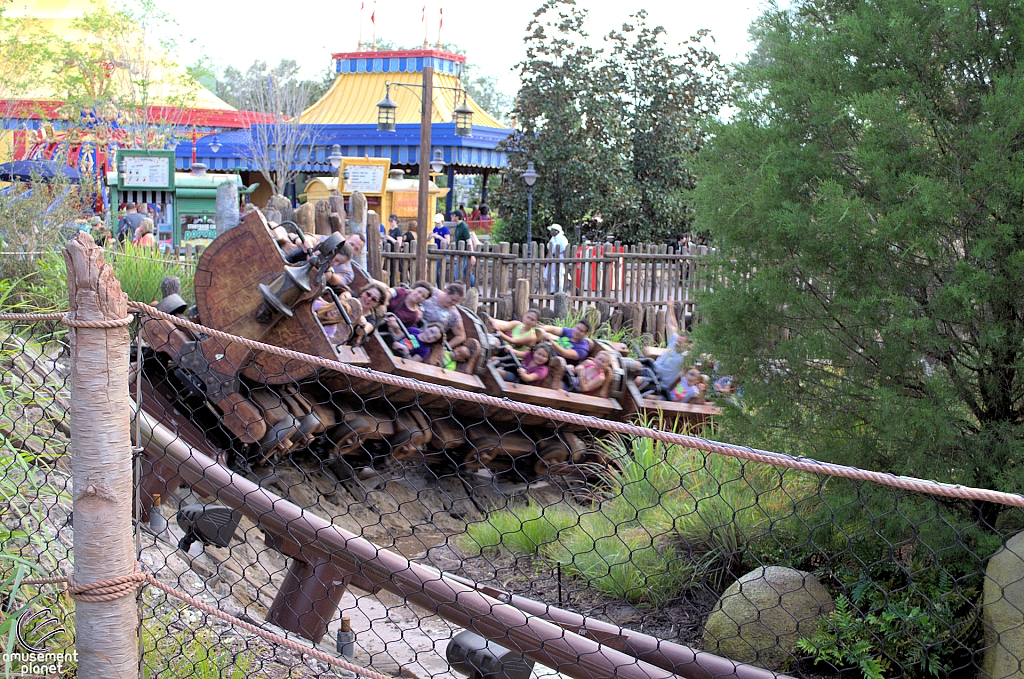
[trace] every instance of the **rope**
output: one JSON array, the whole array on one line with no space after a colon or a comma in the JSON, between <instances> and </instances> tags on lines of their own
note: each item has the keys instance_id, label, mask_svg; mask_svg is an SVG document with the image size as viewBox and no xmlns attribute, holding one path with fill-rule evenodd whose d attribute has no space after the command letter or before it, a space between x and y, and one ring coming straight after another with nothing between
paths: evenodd
<instances>
[{"instance_id":1,"label":"rope","mask_svg":"<svg viewBox=\"0 0 1024 679\"><path fill-rule=\"evenodd\" d=\"M87 320L71 319L69 313L52 313L48 314L28 313L0 313L0 321L60 321L63 325L74 328L111 329L130 325L134 319L131 315L121 319L101 320Z\"/></svg>"},{"instance_id":2,"label":"rope","mask_svg":"<svg viewBox=\"0 0 1024 679\"><path fill-rule=\"evenodd\" d=\"M621 422L611 421L456 389L358 367L337 361L309 355L237 336L196 324L179 317L164 313L146 304L129 301L127 306L156 318L163 319L190 330L286 358L305 362L350 376L374 381L382 384L409 389L454 400L459 400L545 418L555 421L628 435L650 438L661 442L750 461L819 474L872 482L909 491L958 499L990 502L1024 508L1024 495L1020 495L899 476L820 461L738 446Z\"/></svg>"},{"instance_id":3,"label":"rope","mask_svg":"<svg viewBox=\"0 0 1024 679\"><path fill-rule=\"evenodd\" d=\"M269 641L369 679L393 679L386 675L340 659L329 654L266 630L222 611L158 580L153 574L142 571L140 564L136 560L133 574L78 586L70 577L60 577L25 579L20 582L25 585L67 584L71 597L79 601L104 602L113 600L127 595L147 584L185 602L203 612L218 618Z\"/></svg>"}]
</instances>

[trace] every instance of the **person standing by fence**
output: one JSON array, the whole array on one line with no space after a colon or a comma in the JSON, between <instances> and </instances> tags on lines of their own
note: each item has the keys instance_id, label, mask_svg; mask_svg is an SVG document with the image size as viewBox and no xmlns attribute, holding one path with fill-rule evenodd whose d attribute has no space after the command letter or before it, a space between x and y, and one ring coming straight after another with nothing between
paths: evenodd
<instances>
[{"instance_id":1,"label":"person standing by fence","mask_svg":"<svg viewBox=\"0 0 1024 679\"><path fill-rule=\"evenodd\" d=\"M471 252L475 251L474 242L472 234L461 210L457 210L452 214L455 222L454 242L457 249L461 243L466 250ZM475 267L476 261L475 257L471 255L467 257L457 255L459 260L456 278L467 282L470 287L475 286L475 275L471 271L471 267Z\"/></svg>"},{"instance_id":2,"label":"person standing by fence","mask_svg":"<svg viewBox=\"0 0 1024 679\"><path fill-rule=\"evenodd\" d=\"M549 240L549 253L552 258L564 259L569 245L568 241L564 234L563 227L556 223L549 226L548 229L551 236ZM552 265L552 269L548 271L549 285L549 292L552 294L563 291L565 286L566 269L564 264L559 264L556 266Z\"/></svg>"}]
</instances>

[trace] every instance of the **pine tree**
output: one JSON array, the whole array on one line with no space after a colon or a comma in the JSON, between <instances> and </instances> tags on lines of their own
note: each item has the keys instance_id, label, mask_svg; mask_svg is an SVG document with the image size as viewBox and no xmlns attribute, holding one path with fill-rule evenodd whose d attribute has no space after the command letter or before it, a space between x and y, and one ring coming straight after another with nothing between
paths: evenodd
<instances>
[{"instance_id":1,"label":"pine tree","mask_svg":"<svg viewBox=\"0 0 1024 679\"><path fill-rule=\"evenodd\" d=\"M742 378L748 410L739 431L789 451L874 469L1017 492L1024 490L1024 161L1024 80L1016 69L1024 48L1024 6L1013 0L925 3L914 0L805 0L789 11L770 10L752 28L758 50L738 73L741 85L733 119L713 130L713 139L703 152L697 195L698 224L722 246L723 279L701 303L709 322L700 335L706 347ZM983 506L982 518L992 520L996 510Z\"/></svg>"}]
</instances>

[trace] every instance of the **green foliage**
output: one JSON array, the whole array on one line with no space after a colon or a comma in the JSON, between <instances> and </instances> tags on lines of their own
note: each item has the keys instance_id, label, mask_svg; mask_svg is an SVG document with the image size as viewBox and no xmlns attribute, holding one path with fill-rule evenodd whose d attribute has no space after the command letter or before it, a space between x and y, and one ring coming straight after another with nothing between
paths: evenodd
<instances>
[{"instance_id":1,"label":"green foliage","mask_svg":"<svg viewBox=\"0 0 1024 679\"><path fill-rule=\"evenodd\" d=\"M184 607L179 607L165 613L147 616L142 627L143 653L146 675L166 679L243 679L249 675L250 668L256 658L250 650L236 651L228 644L223 642L198 614Z\"/></svg>"},{"instance_id":2,"label":"green foliage","mask_svg":"<svg viewBox=\"0 0 1024 679\"><path fill-rule=\"evenodd\" d=\"M738 570L746 553L781 520L806 514L803 504L817 489L816 481L803 475L750 465L725 456L712 456L676 446L666 446L644 437L627 442L616 440L609 449L619 469L607 472L600 498L588 507L542 507L533 503L490 513L484 521L469 526L461 548L474 554L501 546L516 553L537 554L601 593L635 602L659 603L678 597L683 590L697 583L708 584Z\"/></svg>"},{"instance_id":3,"label":"green foliage","mask_svg":"<svg viewBox=\"0 0 1024 679\"><path fill-rule=\"evenodd\" d=\"M706 324L698 330L698 345L725 363L744 385L746 409L730 427L746 443L867 468L1013 492L1024 491L1022 419L1024 408L1024 210L1024 157L1017 151L1024 134L1024 84L1015 68L1024 47L1018 4L1001 0L933 4L896 0L874 3L807 0L786 11L771 9L753 27L758 51L738 72L737 110L729 123L715 126L698 170L697 225L721 245L724 282L700 298ZM983 506L983 520L993 524L999 508Z\"/></svg>"},{"instance_id":4,"label":"green foliage","mask_svg":"<svg viewBox=\"0 0 1024 679\"><path fill-rule=\"evenodd\" d=\"M946 570L913 562L904 567L889 562L858 573L847 571L840 574L840 580L850 596L838 596L835 611L819 622L819 627L811 637L799 640L798 647L817 661L826 661L840 667L859 667L865 679L881 679L896 668L907 678L946 677L956 668L970 666L972 649L978 645L981 633L975 606L977 590L956 581Z\"/></svg>"},{"instance_id":5,"label":"green foliage","mask_svg":"<svg viewBox=\"0 0 1024 679\"><path fill-rule=\"evenodd\" d=\"M501 547L524 554L535 554L542 548L555 542L564 530L578 522L578 516L571 508L555 506L546 507L531 501L524 505L513 506L489 514L486 520L469 524L465 534L460 537L460 546L464 551L475 555Z\"/></svg>"},{"instance_id":6,"label":"green foliage","mask_svg":"<svg viewBox=\"0 0 1024 679\"><path fill-rule=\"evenodd\" d=\"M509 223L502 236L519 242L525 237L526 187L519 177L531 160L542 177L535 186L534 217L541 226L557 221L567 227L585 224L583 236L601 238L610 232L627 242L658 240L685 228L690 219L687 194L696 181L691 169L702 142L701 126L705 117L716 114L724 101L727 78L716 56L702 44L709 34L703 32L686 43L680 56L666 50L664 28L646 26L646 12L640 9L622 29L605 38L610 50L592 48L585 27L588 12L569 0L545 0L527 28L526 59L519 65L522 83L513 112L519 130L504 143L511 152L509 178L495 191L493 202ZM543 228L533 232L543 238Z\"/></svg>"},{"instance_id":7,"label":"green foliage","mask_svg":"<svg viewBox=\"0 0 1024 679\"><path fill-rule=\"evenodd\" d=\"M164 277L172 275L181 278L183 299L190 300L194 297L192 281L194 269L173 256L161 254L154 249L126 244L123 249L111 250L105 254L107 261L112 263L115 276L130 299L148 304L161 298L160 284ZM51 252L31 260L34 268L19 279L6 285L6 301L4 297L5 284L0 282L0 305L7 303L6 308L38 311L66 309L68 304L65 261L60 253Z\"/></svg>"}]
</instances>

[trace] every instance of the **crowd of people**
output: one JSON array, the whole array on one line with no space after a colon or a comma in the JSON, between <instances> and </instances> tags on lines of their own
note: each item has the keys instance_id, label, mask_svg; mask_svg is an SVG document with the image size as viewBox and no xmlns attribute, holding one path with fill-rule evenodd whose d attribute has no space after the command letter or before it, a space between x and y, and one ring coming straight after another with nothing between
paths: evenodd
<instances>
[{"instance_id":1,"label":"crowd of people","mask_svg":"<svg viewBox=\"0 0 1024 679\"><path fill-rule=\"evenodd\" d=\"M357 290L352 287L356 277L352 261L366 246L365 236L355 233L348 236L326 272L328 292L313 305L327 336L335 343L357 343L375 331L396 357L445 369L472 373L481 353L480 341L468 337L462 315L457 308L466 295L466 286L459 281L440 288L425 280L412 285L391 287L371 278ZM504 321L480 314L491 335L492 363L498 375L508 383L559 389L588 396L608 396L618 356L590 337L593 329L585 318L568 327L541 324L541 311L530 308L519 321ZM731 376L717 374L717 364L708 376L701 372L701 361L691 356L689 338L679 327L676 305L671 301L666 316L668 335L667 346L640 360L641 370L634 382L644 397L698 405L712 398L736 402L737 387ZM288 259L296 251L314 249L320 237L275 227L274 234ZM349 328L343 333L336 331L343 322ZM465 222L458 218L457 229Z\"/></svg>"}]
</instances>

